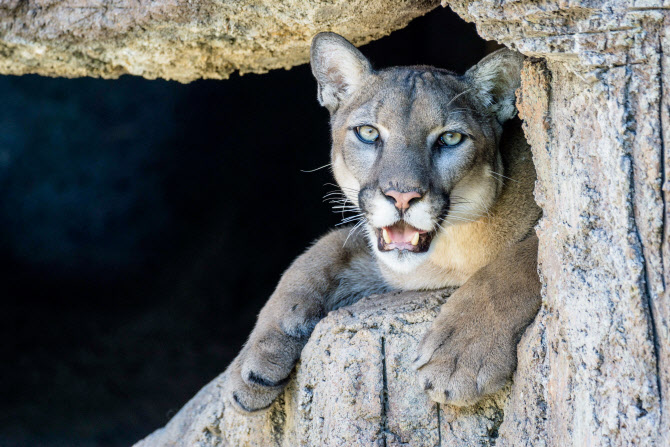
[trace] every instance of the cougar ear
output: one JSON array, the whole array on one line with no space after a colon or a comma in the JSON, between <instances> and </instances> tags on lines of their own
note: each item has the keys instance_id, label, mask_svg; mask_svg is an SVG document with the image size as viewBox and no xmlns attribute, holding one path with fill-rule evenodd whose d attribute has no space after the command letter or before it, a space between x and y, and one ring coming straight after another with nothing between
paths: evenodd
<instances>
[{"instance_id":1,"label":"cougar ear","mask_svg":"<svg viewBox=\"0 0 670 447\"><path fill-rule=\"evenodd\" d=\"M514 117L517 112L515 104L515 91L520 85L520 73L523 66L523 57L520 53L507 49L501 49L490 54L484 58L476 65L467 71L464 75L469 81L480 100L488 107L490 112L495 115L500 123L504 122Z\"/></svg>"},{"instance_id":2,"label":"cougar ear","mask_svg":"<svg viewBox=\"0 0 670 447\"><path fill-rule=\"evenodd\" d=\"M362 53L343 37L331 32L323 32L318 34L313 38L311 46L311 66L312 72L318 83L318 99L321 105L325 107L332 113L336 110L343 100L357 89L372 70L369 62Z\"/></svg>"}]
</instances>

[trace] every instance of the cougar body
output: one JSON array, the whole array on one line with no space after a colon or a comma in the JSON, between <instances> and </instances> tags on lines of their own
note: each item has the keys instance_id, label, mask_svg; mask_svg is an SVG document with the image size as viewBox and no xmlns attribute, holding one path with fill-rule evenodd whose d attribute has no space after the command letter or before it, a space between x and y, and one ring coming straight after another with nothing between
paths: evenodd
<instances>
[{"instance_id":1,"label":"cougar body","mask_svg":"<svg viewBox=\"0 0 670 447\"><path fill-rule=\"evenodd\" d=\"M516 346L520 337L537 312L540 302L540 285L536 271L537 241L533 228L542 213L532 198L535 174L530 152L516 117L515 94L523 61L522 56L506 49L492 53L462 76L435 67L419 66L373 70L366 58L344 38L332 33L320 33L312 42L311 66L318 85L318 101L330 111L332 135L331 166L342 193L334 194L338 209L354 212L352 226L329 232L289 266L263 310L247 343L228 369L226 397L235 408L249 412L267 407L278 396L316 323L331 310L351 304L364 296L394 290L427 290L458 286L419 345L415 365L421 386L433 400L444 404L469 405L502 387L516 367Z\"/></svg>"}]
</instances>

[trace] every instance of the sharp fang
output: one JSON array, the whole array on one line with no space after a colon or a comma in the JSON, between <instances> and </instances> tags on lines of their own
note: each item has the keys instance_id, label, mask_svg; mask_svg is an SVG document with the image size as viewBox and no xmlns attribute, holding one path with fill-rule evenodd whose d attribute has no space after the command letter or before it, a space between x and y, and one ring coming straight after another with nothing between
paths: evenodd
<instances>
[{"instance_id":1,"label":"sharp fang","mask_svg":"<svg viewBox=\"0 0 670 447\"><path fill-rule=\"evenodd\" d=\"M415 246L418 245L420 236L419 232L416 232L413 237L411 241L411 244Z\"/></svg>"},{"instance_id":2,"label":"sharp fang","mask_svg":"<svg viewBox=\"0 0 670 447\"><path fill-rule=\"evenodd\" d=\"M386 244L390 244L391 243L391 239L386 228L383 228L382 231L383 238Z\"/></svg>"}]
</instances>

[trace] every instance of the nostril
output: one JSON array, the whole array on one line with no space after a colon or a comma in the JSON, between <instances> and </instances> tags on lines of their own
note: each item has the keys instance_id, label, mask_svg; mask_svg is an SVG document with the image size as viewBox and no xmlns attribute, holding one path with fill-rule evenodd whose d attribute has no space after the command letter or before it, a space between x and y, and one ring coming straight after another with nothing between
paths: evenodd
<instances>
[{"instance_id":1,"label":"nostril","mask_svg":"<svg viewBox=\"0 0 670 447\"><path fill-rule=\"evenodd\" d=\"M392 194L391 193L395 191L382 191L382 193L384 196L391 204L395 206L397 200L395 196Z\"/></svg>"},{"instance_id":2,"label":"nostril","mask_svg":"<svg viewBox=\"0 0 670 447\"><path fill-rule=\"evenodd\" d=\"M404 192L400 192L395 190L390 190L383 192L387 197L393 200L395 206L399 209L404 211L404 210L408 209L411 203L420 199L422 196L421 194L415 191Z\"/></svg>"},{"instance_id":3,"label":"nostril","mask_svg":"<svg viewBox=\"0 0 670 447\"><path fill-rule=\"evenodd\" d=\"M420 200L422 197L421 195L417 193L417 196L413 197L408 200L408 206L413 204L414 203Z\"/></svg>"},{"instance_id":4,"label":"nostril","mask_svg":"<svg viewBox=\"0 0 670 447\"><path fill-rule=\"evenodd\" d=\"M385 196L397 207L398 203L401 198L401 193L397 191L393 190L388 190L384 192Z\"/></svg>"}]
</instances>

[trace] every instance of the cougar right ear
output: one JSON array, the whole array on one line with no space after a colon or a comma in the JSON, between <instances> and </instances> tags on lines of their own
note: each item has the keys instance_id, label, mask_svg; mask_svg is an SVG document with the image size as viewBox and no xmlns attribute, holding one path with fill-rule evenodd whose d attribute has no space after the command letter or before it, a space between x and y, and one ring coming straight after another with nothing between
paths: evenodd
<instances>
[{"instance_id":1,"label":"cougar right ear","mask_svg":"<svg viewBox=\"0 0 670 447\"><path fill-rule=\"evenodd\" d=\"M465 78L469 80L475 93L482 103L486 105L489 111L497 117L498 121L502 123L512 118L517 113L515 91L520 85L520 74L523 67L524 58L520 53L507 49L501 49L490 54L484 58L480 62L465 73Z\"/></svg>"},{"instance_id":2,"label":"cougar right ear","mask_svg":"<svg viewBox=\"0 0 670 447\"><path fill-rule=\"evenodd\" d=\"M313 38L311 46L311 66L312 72L318 83L318 99L321 105L325 107L332 113L336 110L343 100L357 89L363 82L366 76L372 72L371 65L361 52L343 37L331 32L323 32L318 34Z\"/></svg>"}]
</instances>

